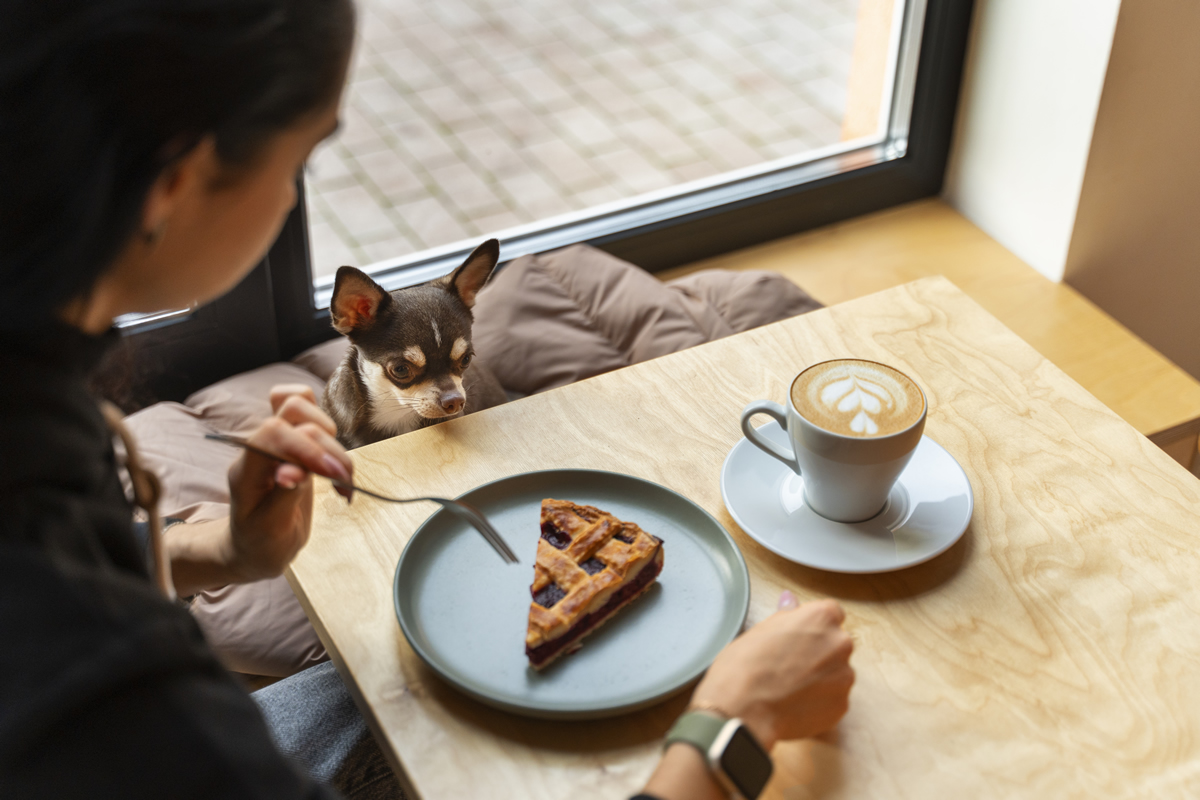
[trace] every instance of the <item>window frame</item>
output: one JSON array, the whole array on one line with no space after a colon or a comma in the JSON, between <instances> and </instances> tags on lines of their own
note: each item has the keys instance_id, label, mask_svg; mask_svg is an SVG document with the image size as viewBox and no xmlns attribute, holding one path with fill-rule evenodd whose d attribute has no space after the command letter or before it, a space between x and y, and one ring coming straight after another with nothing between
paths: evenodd
<instances>
[{"instance_id":1,"label":"window frame","mask_svg":"<svg viewBox=\"0 0 1200 800\"><path fill-rule=\"evenodd\" d=\"M906 6L909 14L923 5L923 26L904 31L919 30L914 79L897 66L896 82L912 79L913 92L891 91L890 130L870 143L833 148L830 154L773 170L759 171L734 182L713 180L684 190L670 190L595 214L582 213L525 228L502 241L502 262L526 253L542 252L576 242L591 244L653 273L940 193L949 153L974 0L916 0ZM169 376L150 377L152 394L163 399L177 399L215 379L274 360L283 360L337 335L330 326L327 307L330 286L314 290L303 177L299 177L299 200L265 259L239 289L191 315L129 326L125 334L146 343L137 350L155 353L158 364L172 364ZM433 249L375 276L389 291L450 272L471 249L460 245ZM257 320L244 334L258 338L239 347L228 347L230 323L247 317ZM900 41L899 52L903 60L905 43Z\"/></svg>"}]
</instances>

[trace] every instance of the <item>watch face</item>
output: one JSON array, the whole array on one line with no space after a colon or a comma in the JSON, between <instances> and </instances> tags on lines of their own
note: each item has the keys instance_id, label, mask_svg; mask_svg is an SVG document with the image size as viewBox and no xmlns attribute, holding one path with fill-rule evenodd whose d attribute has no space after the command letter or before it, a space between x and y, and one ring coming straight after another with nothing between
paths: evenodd
<instances>
[{"instance_id":1,"label":"watch face","mask_svg":"<svg viewBox=\"0 0 1200 800\"><path fill-rule=\"evenodd\" d=\"M753 738L744 727L739 727L727 744L721 756L721 768L734 784L740 795L751 800L759 795L769 779L773 768L769 756Z\"/></svg>"}]
</instances>

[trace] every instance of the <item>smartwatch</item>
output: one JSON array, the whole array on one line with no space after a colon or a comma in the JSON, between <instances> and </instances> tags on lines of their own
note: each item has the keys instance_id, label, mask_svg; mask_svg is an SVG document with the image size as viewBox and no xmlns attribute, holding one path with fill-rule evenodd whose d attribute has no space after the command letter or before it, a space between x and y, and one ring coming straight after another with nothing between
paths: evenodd
<instances>
[{"instance_id":1,"label":"smartwatch","mask_svg":"<svg viewBox=\"0 0 1200 800\"><path fill-rule=\"evenodd\" d=\"M682 715L667 734L665 748L676 742L686 742L700 751L718 783L732 795L750 800L756 800L771 776L773 767L769 754L738 718L728 718L709 711L691 711Z\"/></svg>"}]
</instances>

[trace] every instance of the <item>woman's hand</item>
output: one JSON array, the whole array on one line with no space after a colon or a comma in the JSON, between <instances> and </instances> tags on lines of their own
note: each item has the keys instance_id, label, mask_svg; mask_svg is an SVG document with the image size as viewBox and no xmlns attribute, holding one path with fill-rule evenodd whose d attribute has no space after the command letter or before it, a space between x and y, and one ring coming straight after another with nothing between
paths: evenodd
<instances>
[{"instance_id":1,"label":"woman's hand","mask_svg":"<svg viewBox=\"0 0 1200 800\"><path fill-rule=\"evenodd\" d=\"M723 650L693 694L693 706L715 708L731 716L740 717L768 751L777 740L808 738L832 728L847 710L855 673L848 662L854 645L849 635L841 628L845 614L835 601L825 600L798 606L796 598L785 590L779 604L779 611L746 632Z\"/></svg>"},{"instance_id":2,"label":"woman's hand","mask_svg":"<svg viewBox=\"0 0 1200 800\"><path fill-rule=\"evenodd\" d=\"M845 714L855 674L848 664L853 642L841 626L845 616L838 603L828 600L798 605L796 598L785 590L780 600L779 611L735 640L721 652L693 694L692 707L714 710L741 719L768 751L778 740L806 738L828 730ZM676 743L669 747L646 787L646 793L667 800L720 800L728 796L715 780L699 751L687 743Z\"/></svg>"},{"instance_id":3,"label":"woman's hand","mask_svg":"<svg viewBox=\"0 0 1200 800\"><path fill-rule=\"evenodd\" d=\"M347 481L351 480L353 466L345 450L335 438L336 428L331 418L318 407L312 389L302 385L283 385L272 388L270 399L274 415L263 423L249 438L250 443L305 467L283 464L246 451L229 469L231 504L226 564L241 583L279 575L306 543L310 534L312 507L312 473Z\"/></svg>"}]
</instances>

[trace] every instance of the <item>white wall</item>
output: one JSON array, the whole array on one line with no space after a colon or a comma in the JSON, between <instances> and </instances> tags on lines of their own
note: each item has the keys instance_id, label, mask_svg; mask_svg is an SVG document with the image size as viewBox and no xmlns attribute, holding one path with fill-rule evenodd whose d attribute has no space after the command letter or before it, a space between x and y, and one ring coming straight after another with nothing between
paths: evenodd
<instances>
[{"instance_id":1,"label":"white wall","mask_svg":"<svg viewBox=\"0 0 1200 800\"><path fill-rule=\"evenodd\" d=\"M1122 7L1093 138L1066 267L1066 281L1185 370L1200 378L1200 3L1175 0L1137 0Z\"/></svg>"},{"instance_id":2,"label":"white wall","mask_svg":"<svg viewBox=\"0 0 1200 800\"><path fill-rule=\"evenodd\" d=\"M1062 280L1115 28L1120 0L976 0L955 136L943 193L948 202L1012 252L1053 280Z\"/></svg>"}]
</instances>

